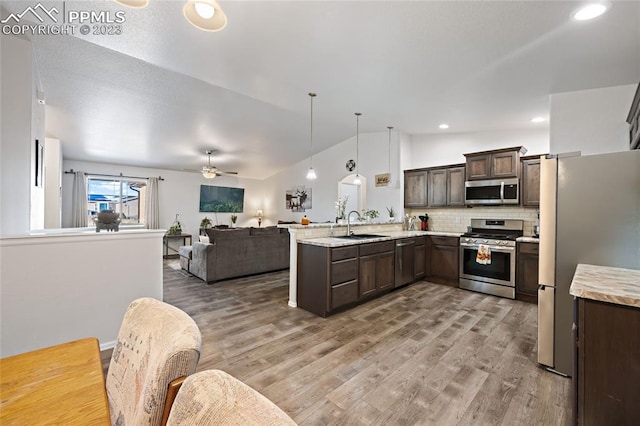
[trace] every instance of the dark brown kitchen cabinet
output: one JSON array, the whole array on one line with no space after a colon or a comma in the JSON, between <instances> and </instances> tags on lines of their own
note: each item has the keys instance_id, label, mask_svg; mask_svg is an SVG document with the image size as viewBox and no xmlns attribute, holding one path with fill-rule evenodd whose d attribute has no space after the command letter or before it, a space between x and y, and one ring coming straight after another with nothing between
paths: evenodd
<instances>
[{"instance_id":1,"label":"dark brown kitchen cabinet","mask_svg":"<svg viewBox=\"0 0 640 426\"><path fill-rule=\"evenodd\" d=\"M464 164L452 167L430 169L428 175L428 207L460 206L464 206L464 194L465 168Z\"/></svg>"},{"instance_id":2,"label":"dark brown kitchen cabinet","mask_svg":"<svg viewBox=\"0 0 640 426\"><path fill-rule=\"evenodd\" d=\"M466 162L466 171L467 179L471 180L490 179L491 175L491 154L468 154Z\"/></svg>"},{"instance_id":3,"label":"dark brown kitchen cabinet","mask_svg":"<svg viewBox=\"0 0 640 426\"><path fill-rule=\"evenodd\" d=\"M429 279L446 284L458 287L459 269L459 237L435 236L427 236L426 255L426 274Z\"/></svg>"},{"instance_id":4,"label":"dark brown kitchen cabinet","mask_svg":"<svg viewBox=\"0 0 640 426\"><path fill-rule=\"evenodd\" d=\"M533 243L518 242L516 252L516 299L532 303L537 303L538 293L538 276L539 254L539 244Z\"/></svg>"},{"instance_id":5,"label":"dark brown kitchen cabinet","mask_svg":"<svg viewBox=\"0 0 640 426\"><path fill-rule=\"evenodd\" d=\"M522 206L539 207L540 201L540 159L539 157L532 159L522 159L522 181L521 185L522 191L521 198Z\"/></svg>"},{"instance_id":6,"label":"dark brown kitchen cabinet","mask_svg":"<svg viewBox=\"0 0 640 426\"><path fill-rule=\"evenodd\" d=\"M519 158L517 150L508 152L495 153L491 155L491 178L501 178L518 177Z\"/></svg>"},{"instance_id":7,"label":"dark brown kitchen cabinet","mask_svg":"<svg viewBox=\"0 0 640 426\"><path fill-rule=\"evenodd\" d=\"M639 359L640 349L640 308L609 303L587 299L577 298L574 306L577 323L574 323L575 361L573 377L574 393L575 423L581 425L640 425L640 409L638 405L640 398L640 363Z\"/></svg>"},{"instance_id":8,"label":"dark brown kitchen cabinet","mask_svg":"<svg viewBox=\"0 0 640 426\"><path fill-rule=\"evenodd\" d=\"M393 289L395 284L395 240L331 248L299 243L298 248L297 279L297 302L299 307L320 316L325 317L339 310L352 306Z\"/></svg>"},{"instance_id":9,"label":"dark brown kitchen cabinet","mask_svg":"<svg viewBox=\"0 0 640 426\"><path fill-rule=\"evenodd\" d=\"M428 200L429 198L428 207L441 207L447 205L447 170L443 168L444 169L434 169L429 171L428 178Z\"/></svg>"},{"instance_id":10,"label":"dark brown kitchen cabinet","mask_svg":"<svg viewBox=\"0 0 640 426\"><path fill-rule=\"evenodd\" d=\"M520 155L525 153L526 149L522 147L512 147L503 149L466 154L466 180L473 180L513 178L520 177Z\"/></svg>"},{"instance_id":11,"label":"dark brown kitchen cabinet","mask_svg":"<svg viewBox=\"0 0 640 426\"><path fill-rule=\"evenodd\" d=\"M465 206L465 165L459 166L447 169L447 179L448 183L447 192L447 202L448 206Z\"/></svg>"},{"instance_id":12,"label":"dark brown kitchen cabinet","mask_svg":"<svg viewBox=\"0 0 640 426\"><path fill-rule=\"evenodd\" d=\"M358 246L331 248L302 244L298 244L298 251L297 302L299 307L325 318L331 312L341 307L356 303L359 297L358 276Z\"/></svg>"},{"instance_id":13,"label":"dark brown kitchen cabinet","mask_svg":"<svg viewBox=\"0 0 640 426\"><path fill-rule=\"evenodd\" d=\"M394 255L395 243L391 241L365 244L359 245L359 299L366 298L385 290L391 290L394 286Z\"/></svg>"},{"instance_id":14,"label":"dark brown kitchen cabinet","mask_svg":"<svg viewBox=\"0 0 640 426\"><path fill-rule=\"evenodd\" d=\"M426 207L428 202L427 196L428 178L428 172L425 170L421 170L417 171L404 171L404 207L408 208L421 207Z\"/></svg>"}]
</instances>

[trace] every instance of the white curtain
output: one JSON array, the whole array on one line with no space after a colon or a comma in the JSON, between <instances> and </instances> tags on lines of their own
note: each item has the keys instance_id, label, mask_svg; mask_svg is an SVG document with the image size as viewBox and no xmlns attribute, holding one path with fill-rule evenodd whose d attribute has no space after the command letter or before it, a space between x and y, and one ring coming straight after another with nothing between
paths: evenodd
<instances>
[{"instance_id":1,"label":"white curtain","mask_svg":"<svg viewBox=\"0 0 640 426\"><path fill-rule=\"evenodd\" d=\"M84 172L74 172L73 190L72 197L72 227L88 227L87 206L87 180Z\"/></svg>"},{"instance_id":2,"label":"white curtain","mask_svg":"<svg viewBox=\"0 0 640 426\"><path fill-rule=\"evenodd\" d=\"M158 185L159 178L155 177L150 177L148 180L146 195L146 205L147 209L146 214L146 227L149 229L160 229L159 208Z\"/></svg>"}]
</instances>

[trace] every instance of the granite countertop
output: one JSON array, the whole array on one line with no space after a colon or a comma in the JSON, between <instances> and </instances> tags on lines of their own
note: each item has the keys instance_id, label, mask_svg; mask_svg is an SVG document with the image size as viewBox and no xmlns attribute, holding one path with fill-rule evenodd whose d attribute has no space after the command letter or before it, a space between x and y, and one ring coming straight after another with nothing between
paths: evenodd
<instances>
[{"instance_id":1,"label":"granite countertop","mask_svg":"<svg viewBox=\"0 0 640 426\"><path fill-rule=\"evenodd\" d=\"M279 228L297 229L326 228L346 227L348 225L346 223L342 224L338 224L333 222L318 222L316 223L311 223L307 225L303 225L298 223L292 224L281 224L275 225ZM400 225L404 223L401 221L373 222L359 221L355 221L350 224L351 227L366 226Z\"/></svg>"},{"instance_id":2,"label":"granite countertop","mask_svg":"<svg viewBox=\"0 0 640 426\"><path fill-rule=\"evenodd\" d=\"M438 236L460 237L460 233L429 231L398 231L394 232L372 232L372 234L379 235L381 237L362 239L347 239L336 237L324 237L299 240L299 243L327 247L339 247L392 240L406 238L425 236L429 235Z\"/></svg>"},{"instance_id":3,"label":"granite countertop","mask_svg":"<svg viewBox=\"0 0 640 426\"><path fill-rule=\"evenodd\" d=\"M577 297L599 301L635 307L640 307L640 270L582 264L578 264L570 288L570 294Z\"/></svg>"},{"instance_id":4,"label":"granite countertop","mask_svg":"<svg viewBox=\"0 0 640 426\"><path fill-rule=\"evenodd\" d=\"M524 237L519 237L515 240L518 242L537 243L539 243L539 237L532 237L522 236Z\"/></svg>"}]
</instances>

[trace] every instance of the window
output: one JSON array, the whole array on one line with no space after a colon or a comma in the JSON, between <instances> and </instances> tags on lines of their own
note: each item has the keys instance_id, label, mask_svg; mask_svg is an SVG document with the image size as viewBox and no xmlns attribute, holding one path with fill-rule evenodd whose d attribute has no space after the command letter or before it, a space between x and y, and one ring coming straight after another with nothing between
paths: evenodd
<instances>
[{"instance_id":1,"label":"window","mask_svg":"<svg viewBox=\"0 0 640 426\"><path fill-rule=\"evenodd\" d=\"M89 222L91 225L96 214L102 210L112 210L120 214L121 220L121 224L145 224L146 209L145 205L146 181L128 178L115 178L94 177L88 176L88 208Z\"/></svg>"}]
</instances>

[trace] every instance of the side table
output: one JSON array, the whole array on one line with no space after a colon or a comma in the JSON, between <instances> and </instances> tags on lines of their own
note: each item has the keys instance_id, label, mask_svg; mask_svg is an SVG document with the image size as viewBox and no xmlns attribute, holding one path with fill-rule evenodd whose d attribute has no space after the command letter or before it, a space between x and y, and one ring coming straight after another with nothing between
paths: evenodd
<instances>
[{"instance_id":1,"label":"side table","mask_svg":"<svg viewBox=\"0 0 640 426\"><path fill-rule=\"evenodd\" d=\"M170 247L169 241L174 240L182 240L182 246L192 245L192 235L190 234L180 233L182 234L165 234L163 238L164 252L163 258L175 258L179 256L177 248ZM175 254L169 254L170 249ZM187 240L190 242L187 244Z\"/></svg>"}]
</instances>

